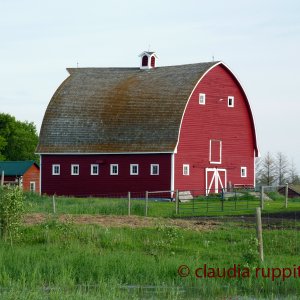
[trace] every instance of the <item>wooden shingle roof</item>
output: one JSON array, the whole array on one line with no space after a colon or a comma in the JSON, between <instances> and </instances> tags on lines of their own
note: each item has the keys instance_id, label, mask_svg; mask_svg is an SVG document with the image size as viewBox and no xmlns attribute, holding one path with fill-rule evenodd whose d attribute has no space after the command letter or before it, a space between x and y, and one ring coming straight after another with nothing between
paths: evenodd
<instances>
[{"instance_id":1,"label":"wooden shingle roof","mask_svg":"<svg viewBox=\"0 0 300 300\"><path fill-rule=\"evenodd\" d=\"M200 78L212 67L219 64L219 62L203 63L164 67L147 70L141 70L137 68L78 68L68 69L70 75L61 85L52 98L46 111L41 129L39 144L37 148L37 153L111 153L134 152L173 152L177 142L182 116L189 97Z\"/></svg>"}]
</instances>

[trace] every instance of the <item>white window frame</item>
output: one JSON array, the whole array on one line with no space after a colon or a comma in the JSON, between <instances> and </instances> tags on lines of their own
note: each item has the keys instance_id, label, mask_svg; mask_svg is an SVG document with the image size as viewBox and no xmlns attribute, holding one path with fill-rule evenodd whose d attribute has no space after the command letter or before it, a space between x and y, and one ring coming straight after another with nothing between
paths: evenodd
<instances>
[{"instance_id":1,"label":"white window frame","mask_svg":"<svg viewBox=\"0 0 300 300\"><path fill-rule=\"evenodd\" d=\"M151 170L150 174L154 176L160 175L159 174L159 164L151 164ZM154 172L154 168L156 167L157 169L157 173Z\"/></svg>"},{"instance_id":2,"label":"white window frame","mask_svg":"<svg viewBox=\"0 0 300 300\"><path fill-rule=\"evenodd\" d=\"M71 175L78 176L80 171L79 168L79 164L71 164ZM78 168L78 173L74 172L74 168L78 167L76 168Z\"/></svg>"},{"instance_id":3,"label":"white window frame","mask_svg":"<svg viewBox=\"0 0 300 300\"><path fill-rule=\"evenodd\" d=\"M53 175L57 176L60 175L60 164L53 164L52 167L52 175ZM54 169L58 168L58 172L56 172L56 170Z\"/></svg>"},{"instance_id":4,"label":"white window frame","mask_svg":"<svg viewBox=\"0 0 300 300\"><path fill-rule=\"evenodd\" d=\"M241 177L246 178L247 176L247 167L241 167Z\"/></svg>"},{"instance_id":5,"label":"white window frame","mask_svg":"<svg viewBox=\"0 0 300 300\"><path fill-rule=\"evenodd\" d=\"M206 101L206 94L203 93L199 93L199 104L201 105L205 105Z\"/></svg>"},{"instance_id":6,"label":"white window frame","mask_svg":"<svg viewBox=\"0 0 300 300\"><path fill-rule=\"evenodd\" d=\"M139 165L137 164L130 164L130 175L139 175ZM136 170L138 171L134 172L134 170L135 166L137 169Z\"/></svg>"},{"instance_id":7,"label":"white window frame","mask_svg":"<svg viewBox=\"0 0 300 300\"><path fill-rule=\"evenodd\" d=\"M97 164L91 164L91 175L99 175L99 165ZM94 173L94 167L98 168L97 169L96 173L95 171Z\"/></svg>"},{"instance_id":8,"label":"white window frame","mask_svg":"<svg viewBox=\"0 0 300 300\"><path fill-rule=\"evenodd\" d=\"M222 140L212 139L210 141L209 157L209 162L212 164L221 164L222 162ZM220 143L219 152L220 152L219 155L220 160L218 161L212 161L212 142L218 142Z\"/></svg>"},{"instance_id":9,"label":"white window frame","mask_svg":"<svg viewBox=\"0 0 300 300\"><path fill-rule=\"evenodd\" d=\"M34 181L30 181L30 192L35 192L36 190L36 182ZM33 189L31 188L33 185Z\"/></svg>"},{"instance_id":10,"label":"white window frame","mask_svg":"<svg viewBox=\"0 0 300 300\"><path fill-rule=\"evenodd\" d=\"M228 107L234 107L234 96L228 96Z\"/></svg>"},{"instance_id":11,"label":"white window frame","mask_svg":"<svg viewBox=\"0 0 300 300\"><path fill-rule=\"evenodd\" d=\"M190 174L190 165L188 164L183 164L183 175L185 176L189 176Z\"/></svg>"},{"instance_id":12,"label":"white window frame","mask_svg":"<svg viewBox=\"0 0 300 300\"><path fill-rule=\"evenodd\" d=\"M119 164L110 164L110 175L118 175L118 169L119 171L118 165ZM116 167L116 172L114 172L114 167Z\"/></svg>"}]
</instances>

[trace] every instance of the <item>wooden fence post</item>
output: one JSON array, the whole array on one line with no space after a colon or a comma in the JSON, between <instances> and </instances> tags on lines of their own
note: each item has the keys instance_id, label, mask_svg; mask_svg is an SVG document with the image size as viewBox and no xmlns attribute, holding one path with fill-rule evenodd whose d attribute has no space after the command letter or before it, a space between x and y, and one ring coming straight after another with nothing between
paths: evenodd
<instances>
[{"instance_id":1,"label":"wooden fence post","mask_svg":"<svg viewBox=\"0 0 300 300\"><path fill-rule=\"evenodd\" d=\"M4 170L2 170L1 175L1 186L5 185L4 184Z\"/></svg>"},{"instance_id":2,"label":"wooden fence post","mask_svg":"<svg viewBox=\"0 0 300 300\"><path fill-rule=\"evenodd\" d=\"M261 186L260 197L260 206L262 211L264 208L264 201L263 197L264 193L264 188L265 187Z\"/></svg>"},{"instance_id":3,"label":"wooden fence post","mask_svg":"<svg viewBox=\"0 0 300 300\"><path fill-rule=\"evenodd\" d=\"M53 195L52 200L53 209L53 213L56 214L56 208L55 195Z\"/></svg>"},{"instance_id":4,"label":"wooden fence post","mask_svg":"<svg viewBox=\"0 0 300 300\"><path fill-rule=\"evenodd\" d=\"M288 183L286 183L285 190L285 208L289 207L288 206Z\"/></svg>"},{"instance_id":5,"label":"wooden fence post","mask_svg":"<svg viewBox=\"0 0 300 300\"><path fill-rule=\"evenodd\" d=\"M221 194L221 211L224 211L224 190L222 187Z\"/></svg>"},{"instance_id":6,"label":"wooden fence post","mask_svg":"<svg viewBox=\"0 0 300 300\"><path fill-rule=\"evenodd\" d=\"M131 214L131 194L132 193L128 192L128 216L132 215Z\"/></svg>"},{"instance_id":7,"label":"wooden fence post","mask_svg":"<svg viewBox=\"0 0 300 300\"><path fill-rule=\"evenodd\" d=\"M145 215L147 218L148 214L148 191L146 191L145 200Z\"/></svg>"},{"instance_id":8,"label":"wooden fence post","mask_svg":"<svg viewBox=\"0 0 300 300\"><path fill-rule=\"evenodd\" d=\"M262 231L261 211L261 210L260 206L259 208L258 206L256 209L256 227L258 243L258 249L260 261L263 262L264 260L263 244Z\"/></svg>"},{"instance_id":9,"label":"wooden fence post","mask_svg":"<svg viewBox=\"0 0 300 300\"><path fill-rule=\"evenodd\" d=\"M175 206L175 208L176 216L179 212L179 190L176 190Z\"/></svg>"}]
</instances>

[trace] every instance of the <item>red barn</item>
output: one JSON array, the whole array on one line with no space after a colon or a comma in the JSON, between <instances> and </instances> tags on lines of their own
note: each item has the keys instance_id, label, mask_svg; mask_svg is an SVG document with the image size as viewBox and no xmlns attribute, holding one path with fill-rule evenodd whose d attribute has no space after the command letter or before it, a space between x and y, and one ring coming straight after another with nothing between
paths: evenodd
<instances>
[{"instance_id":1,"label":"red barn","mask_svg":"<svg viewBox=\"0 0 300 300\"><path fill-rule=\"evenodd\" d=\"M202 191L202 193L216 192L230 186L254 186L255 182L254 160L258 153L253 116L245 93L239 81L223 62L213 62L161 67L155 67L156 58L155 52L142 52L140 68L77 68L67 69L70 75L57 90L51 100L45 114L40 134L40 139L37 151L41 157L41 193L67 195L97 195L116 192L139 192L159 190L175 190Z\"/></svg>"}]
</instances>

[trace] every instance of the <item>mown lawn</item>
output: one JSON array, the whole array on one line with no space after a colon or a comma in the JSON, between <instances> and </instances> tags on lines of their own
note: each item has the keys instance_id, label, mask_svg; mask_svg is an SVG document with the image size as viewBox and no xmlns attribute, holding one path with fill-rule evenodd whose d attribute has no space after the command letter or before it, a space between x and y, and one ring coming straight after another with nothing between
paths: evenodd
<instances>
[{"instance_id":1,"label":"mown lawn","mask_svg":"<svg viewBox=\"0 0 300 300\"><path fill-rule=\"evenodd\" d=\"M299 265L300 244L299 239L299 223L295 222L291 229L277 228L264 229L265 262L261 266L257 259L255 231L254 224L250 224L217 221L211 226L204 227L199 231L167 225L163 219L157 219L157 224L151 227L131 228L127 227L117 228L106 226L75 224L71 218L62 224L54 217L50 217L45 223L21 227L20 239L14 241L13 244L0 242L0 299L223 299L233 297L240 299L282 299L297 299L300 295L299 278L288 278L283 281L282 276L273 280L269 278L255 277L255 267L292 268ZM250 276L246 278L197 278L195 271L205 265L212 268L229 268L235 265L242 269L249 268ZM190 274L184 278L178 275L178 268L183 265L189 266ZM183 275L187 275L187 269L181 269Z\"/></svg>"}]
</instances>

